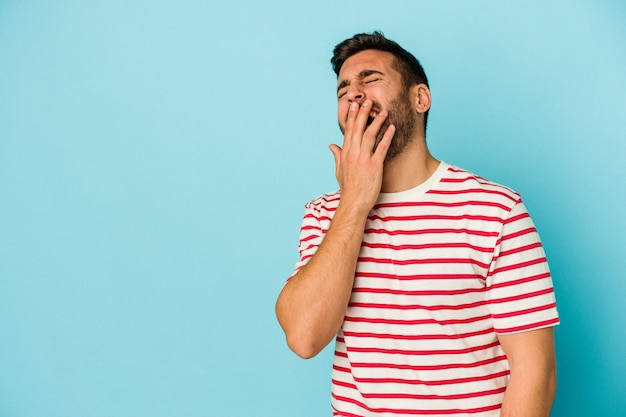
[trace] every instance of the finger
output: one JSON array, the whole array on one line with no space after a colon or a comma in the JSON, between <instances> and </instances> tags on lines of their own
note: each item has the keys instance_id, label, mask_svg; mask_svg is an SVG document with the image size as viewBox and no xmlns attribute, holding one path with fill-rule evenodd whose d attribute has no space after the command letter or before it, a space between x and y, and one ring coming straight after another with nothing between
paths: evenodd
<instances>
[{"instance_id":1,"label":"finger","mask_svg":"<svg viewBox=\"0 0 626 417\"><path fill-rule=\"evenodd\" d=\"M382 126L388 115L388 111L383 110L379 113L378 113L372 122L367 128L364 135L362 142L362 146L367 147L371 150L373 147L380 130Z\"/></svg>"},{"instance_id":2,"label":"finger","mask_svg":"<svg viewBox=\"0 0 626 417\"><path fill-rule=\"evenodd\" d=\"M357 115L354 125L354 129L352 133L352 141L354 145L360 146L362 142L364 133L366 129L367 125L367 121L372 107L372 102L370 99L366 99L361 105Z\"/></svg>"},{"instance_id":3,"label":"finger","mask_svg":"<svg viewBox=\"0 0 626 417\"><path fill-rule=\"evenodd\" d=\"M352 138L354 126L359 109L359 104L356 102L352 102L348 110L346 118L346 125L344 135L344 141L343 145L344 149L350 145L352 141Z\"/></svg>"},{"instance_id":4,"label":"finger","mask_svg":"<svg viewBox=\"0 0 626 417\"><path fill-rule=\"evenodd\" d=\"M374 153L373 158L381 162L383 162L386 156L392 140L395 134L396 130L395 125L390 125L386 130L383 136Z\"/></svg>"}]
</instances>

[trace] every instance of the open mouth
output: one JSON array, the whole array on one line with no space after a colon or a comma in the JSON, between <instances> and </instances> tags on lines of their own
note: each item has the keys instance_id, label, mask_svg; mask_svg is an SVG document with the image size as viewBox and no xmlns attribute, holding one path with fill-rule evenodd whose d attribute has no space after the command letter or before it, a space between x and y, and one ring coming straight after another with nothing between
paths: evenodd
<instances>
[{"instance_id":1,"label":"open mouth","mask_svg":"<svg viewBox=\"0 0 626 417\"><path fill-rule=\"evenodd\" d=\"M366 122L366 126L368 126L373 122L376 117L378 113L374 111L371 111L369 115Z\"/></svg>"}]
</instances>

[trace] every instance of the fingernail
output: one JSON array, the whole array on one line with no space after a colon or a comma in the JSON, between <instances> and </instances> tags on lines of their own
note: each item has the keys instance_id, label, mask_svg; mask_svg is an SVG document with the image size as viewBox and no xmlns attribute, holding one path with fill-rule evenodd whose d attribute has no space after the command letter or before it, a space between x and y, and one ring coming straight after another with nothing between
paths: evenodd
<instances>
[{"instance_id":1,"label":"fingernail","mask_svg":"<svg viewBox=\"0 0 626 417\"><path fill-rule=\"evenodd\" d=\"M372 102L368 99L366 99L363 103L363 107L366 107L370 105L371 103Z\"/></svg>"},{"instance_id":2,"label":"fingernail","mask_svg":"<svg viewBox=\"0 0 626 417\"><path fill-rule=\"evenodd\" d=\"M356 110L358 105L356 102L352 102L350 106L350 110Z\"/></svg>"},{"instance_id":3,"label":"fingernail","mask_svg":"<svg viewBox=\"0 0 626 417\"><path fill-rule=\"evenodd\" d=\"M383 110L378 114L380 117L384 117L387 116L387 111Z\"/></svg>"}]
</instances>

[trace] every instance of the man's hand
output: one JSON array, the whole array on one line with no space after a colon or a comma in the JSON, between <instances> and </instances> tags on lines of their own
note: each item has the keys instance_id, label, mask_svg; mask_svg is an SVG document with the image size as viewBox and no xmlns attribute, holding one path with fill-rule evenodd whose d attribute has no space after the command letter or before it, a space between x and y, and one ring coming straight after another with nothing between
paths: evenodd
<instances>
[{"instance_id":1,"label":"man's hand","mask_svg":"<svg viewBox=\"0 0 626 417\"><path fill-rule=\"evenodd\" d=\"M366 99L359 108L358 102L353 102L349 109L345 128L343 149L334 144L329 146L334 156L336 167L336 177L341 190L341 202L348 205L362 213L368 213L375 203L381 190L384 160L395 132L395 126L391 125L387 128L380 142L373 151L378 134L387 116L387 112L382 110L367 127L367 121L372 108L372 100Z\"/></svg>"}]
</instances>

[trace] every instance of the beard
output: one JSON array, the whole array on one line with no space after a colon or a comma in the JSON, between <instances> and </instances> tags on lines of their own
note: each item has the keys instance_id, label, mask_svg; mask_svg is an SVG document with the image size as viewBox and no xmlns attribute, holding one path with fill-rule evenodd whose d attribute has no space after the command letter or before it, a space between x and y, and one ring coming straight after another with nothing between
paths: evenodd
<instances>
[{"instance_id":1,"label":"beard","mask_svg":"<svg viewBox=\"0 0 626 417\"><path fill-rule=\"evenodd\" d=\"M417 117L413 109L407 92L403 92L389 101L388 116L378 133L372 152L374 152L382 139L387 128L392 124L397 128L386 155L385 160L387 162L392 160L402 153L402 152L411 141L414 133L417 122ZM374 105L378 105L376 102Z\"/></svg>"},{"instance_id":2,"label":"beard","mask_svg":"<svg viewBox=\"0 0 626 417\"><path fill-rule=\"evenodd\" d=\"M417 116L412 108L409 96L408 91L400 93L395 97L389 101L388 111L388 115L377 135L372 151L373 153L382 139L388 127L392 124L397 128L388 150L385 159L385 163L397 158L411 141L417 124ZM383 109L379 102L374 101L372 104L372 110L378 113ZM368 118L367 126L371 125L372 119ZM344 129L340 124L340 130L344 133Z\"/></svg>"}]
</instances>

